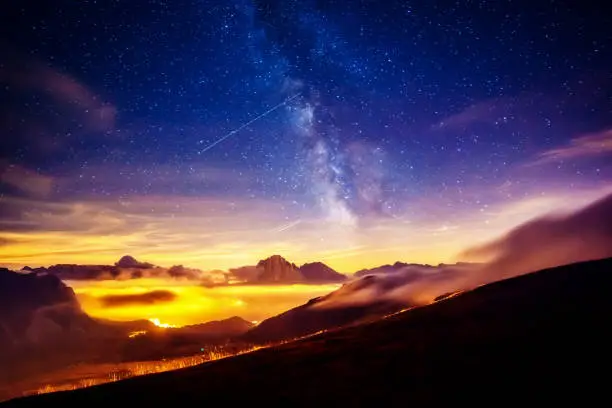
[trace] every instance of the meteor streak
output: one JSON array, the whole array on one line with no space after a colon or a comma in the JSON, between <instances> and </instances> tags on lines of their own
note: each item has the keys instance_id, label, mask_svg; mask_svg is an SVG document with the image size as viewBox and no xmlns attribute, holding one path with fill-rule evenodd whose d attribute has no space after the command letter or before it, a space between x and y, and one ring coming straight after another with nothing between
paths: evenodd
<instances>
[{"instance_id":1,"label":"meteor streak","mask_svg":"<svg viewBox=\"0 0 612 408\"><path fill-rule=\"evenodd\" d=\"M258 120L266 116L299 96L301 94L296 94L271 108L248 122L235 129L231 131L225 135L199 151L199 155L209 150L218 144L227 139ZM200 143L204 143L201 140Z\"/></svg>"},{"instance_id":2,"label":"meteor streak","mask_svg":"<svg viewBox=\"0 0 612 408\"><path fill-rule=\"evenodd\" d=\"M278 232L277 233L285 231L296 226L301 223L301 219L298 219L298 220L282 225L275 230L274 232Z\"/></svg>"}]
</instances>

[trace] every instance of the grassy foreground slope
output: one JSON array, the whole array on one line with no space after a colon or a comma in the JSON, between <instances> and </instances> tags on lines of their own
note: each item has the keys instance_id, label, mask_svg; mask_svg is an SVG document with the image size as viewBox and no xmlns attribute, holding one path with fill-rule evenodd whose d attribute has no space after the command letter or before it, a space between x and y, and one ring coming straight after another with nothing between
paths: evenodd
<instances>
[{"instance_id":1,"label":"grassy foreground slope","mask_svg":"<svg viewBox=\"0 0 612 408\"><path fill-rule=\"evenodd\" d=\"M497 405L511 402L525 404L575 401L582 406L605 395L610 344L609 332L611 307L612 259L574 264L546 270L490 284L418 309L413 309L373 323L327 333L285 345L178 371L142 377L80 390L18 399L6 402L6 406L106 406L127 403L145 407L245 403L251 406L426 406L465 402Z\"/></svg>"}]
</instances>

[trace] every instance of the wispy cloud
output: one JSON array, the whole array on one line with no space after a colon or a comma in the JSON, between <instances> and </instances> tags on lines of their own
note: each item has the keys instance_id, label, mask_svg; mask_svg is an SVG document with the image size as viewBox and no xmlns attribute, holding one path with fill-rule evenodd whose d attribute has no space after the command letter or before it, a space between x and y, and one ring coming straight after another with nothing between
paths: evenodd
<instances>
[{"instance_id":1,"label":"wispy cloud","mask_svg":"<svg viewBox=\"0 0 612 408\"><path fill-rule=\"evenodd\" d=\"M0 184L6 184L28 195L44 197L48 196L51 192L54 185L54 178L37 172L19 165L0 162Z\"/></svg>"},{"instance_id":2,"label":"wispy cloud","mask_svg":"<svg viewBox=\"0 0 612 408\"><path fill-rule=\"evenodd\" d=\"M517 104L517 100L512 98L491 98L493 99L484 100L469 106L459 112L449 116L433 126L433 130L442 129L452 129L465 128L476 123L487 123L506 119L511 116L516 109Z\"/></svg>"},{"instance_id":3,"label":"wispy cloud","mask_svg":"<svg viewBox=\"0 0 612 408\"><path fill-rule=\"evenodd\" d=\"M65 110L79 119L80 123L90 130L103 132L111 129L115 126L116 109L113 105L103 102L101 97L88 87L77 79L47 65L43 62L19 55L12 54L9 60L0 67L0 81L5 82L22 91L43 92Z\"/></svg>"},{"instance_id":4,"label":"wispy cloud","mask_svg":"<svg viewBox=\"0 0 612 408\"><path fill-rule=\"evenodd\" d=\"M604 155L607 154L612 154L612 129L608 129L603 131L585 135L572 139L567 145L545 151L540 154L530 165L540 165L550 163Z\"/></svg>"}]
</instances>

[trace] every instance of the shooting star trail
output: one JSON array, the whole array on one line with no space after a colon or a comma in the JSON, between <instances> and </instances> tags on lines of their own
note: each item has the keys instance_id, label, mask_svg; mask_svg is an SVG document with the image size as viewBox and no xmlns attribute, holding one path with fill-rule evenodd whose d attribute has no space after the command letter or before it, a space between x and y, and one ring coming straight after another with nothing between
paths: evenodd
<instances>
[{"instance_id":1,"label":"shooting star trail","mask_svg":"<svg viewBox=\"0 0 612 408\"><path fill-rule=\"evenodd\" d=\"M199 151L199 155L209 150L220 143L249 126L258 120L264 117L273 112L282 106L286 105L288 103L299 96L301 95L299 93L291 97L276 105L265 112L246 123L235 129L230 132ZM200 143L204 143L201 140Z\"/></svg>"},{"instance_id":2,"label":"shooting star trail","mask_svg":"<svg viewBox=\"0 0 612 408\"><path fill-rule=\"evenodd\" d=\"M298 220L279 226L281 227L276 228L274 232L278 233L281 232L285 231L296 226L301 223L301 219L299 219Z\"/></svg>"}]
</instances>

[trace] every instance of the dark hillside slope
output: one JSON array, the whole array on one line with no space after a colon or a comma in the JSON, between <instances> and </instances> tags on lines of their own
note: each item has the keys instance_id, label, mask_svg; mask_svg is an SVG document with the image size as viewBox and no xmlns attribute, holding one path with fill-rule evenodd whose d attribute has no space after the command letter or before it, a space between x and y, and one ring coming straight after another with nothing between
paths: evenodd
<instances>
[{"instance_id":1,"label":"dark hillside slope","mask_svg":"<svg viewBox=\"0 0 612 408\"><path fill-rule=\"evenodd\" d=\"M5 406L60 406L64 407L127 403L147 407L186 404L204 406L214 403L232 404L243 403L252 406L438 406L442 404L477 403L497 405L501 402L525 405L579 402L581 406L591 405L598 397L607 397L607 371L610 346L609 327L611 307L612 259L563 266L493 283L421 308L413 309L374 323L327 333L282 346L174 372L138 378L77 391L45 395L10 401Z\"/></svg>"}]
</instances>

